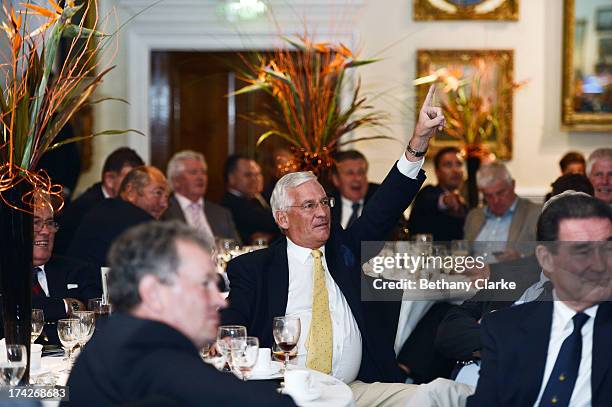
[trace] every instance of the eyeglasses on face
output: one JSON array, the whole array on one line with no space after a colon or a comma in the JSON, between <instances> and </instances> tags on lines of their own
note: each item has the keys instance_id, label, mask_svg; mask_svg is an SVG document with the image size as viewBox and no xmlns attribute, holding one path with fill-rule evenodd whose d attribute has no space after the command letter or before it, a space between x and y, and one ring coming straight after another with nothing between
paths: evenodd
<instances>
[{"instance_id":1,"label":"eyeglasses on face","mask_svg":"<svg viewBox=\"0 0 612 407\"><path fill-rule=\"evenodd\" d=\"M39 232L46 226L49 231L53 232L57 232L59 229L59 224L55 221L51 219L44 220L42 219L35 219L33 222L33 226L34 232Z\"/></svg>"},{"instance_id":2,"label":"eyeglasses on face","mask_svg":"<svg viewBox=\"0 0 612 407\"><path fill-rule=\"evenodd\" d=\"M318 202L310 200L304 202L300 205L291 205L286 207L288 208L292 207L299 208L305 211L313 211L317 209L320 205L324 207L333 208L335 204L335 197L324 197Z\"/></svg>"}]
</instances>

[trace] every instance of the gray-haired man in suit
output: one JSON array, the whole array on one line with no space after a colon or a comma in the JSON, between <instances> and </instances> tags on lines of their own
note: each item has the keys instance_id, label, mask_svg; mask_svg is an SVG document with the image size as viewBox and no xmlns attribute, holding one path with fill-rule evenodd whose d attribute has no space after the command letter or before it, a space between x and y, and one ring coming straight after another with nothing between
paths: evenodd
<instances>
[{"instance_id":1,"label":"gray-haired man in suit","mask_svg":"<svg viewBox=\"0 0 612 407\"><path fill-rule=\"evenodd\" d=\"M203 154L194 151L184 150L173 155L167 166L167 178L173 191L168 203L168 208L161 220L177 219L184 221L191 226L206 234L221 238L230 238L239 241L239 236L236 230L231 213L221 206L204 199L208 184L207 165Z\"/></svg>"}]
</instances>

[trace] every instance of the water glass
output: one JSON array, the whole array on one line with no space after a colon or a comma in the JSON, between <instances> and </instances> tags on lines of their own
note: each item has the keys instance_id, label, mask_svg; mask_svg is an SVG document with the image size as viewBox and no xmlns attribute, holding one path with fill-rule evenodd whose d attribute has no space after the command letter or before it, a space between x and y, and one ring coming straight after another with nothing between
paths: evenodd
<instances>
[{"instance_id":1,"label":"water glass","mask_svg":"<svg viewBox=\"0 0 612 407\"><path fill-rule=\"evenodd\" d=\"M236 375L244 381L248 380L252 370L257 361L259 353L259 342L257 337L247 337L243 338L235 338L231 340L231 349L232 369Z\"/></svg>"},{"instance_id":2,"label":"water glass","mask_svg":"<svg viewBox=\"0 0 612 407\"><path fill-rule=\"evenodd\" d=\"M228 365L223 371L230 371L231 363L231 339L241 338L243 339L247 337L246 333L247 333L246 327L237 325L223 325L218 327L218 331L216 345L218 350L222 353L226 360Z\"/></svg>"},{"instance_id":3,"label":"water glass","mask_svg":"<svg viewBox=\"0 0 612 407\"><path fill-rule=\"evenodd\" d=\"M73 318L69 318L67 319L60 319L57 324L58 337L66 353L67 366L65 371L69 371L72 363L72 349L78 344L80 333L80 323L79 319Z\"/></svg>"},{"instance_id":4,"label":"water glass","mask_svg":"<svg viewBox=\"0 0 612 407\"><path fill-rule=\"evenodd\" d=\"M83 349L85 345L91 338L95 330L95 315L93 311L77 311L73 312L73 317L79 320L79 336L78 340L81 350Z\"/></svg>"},{"instance_id":5,"label":"water glass","mask_svg":"<svg viewBox=\"0 0 612 407\"><path fill-rule=\"evenodd\" d=\"M31 343L34 343L41 334L44 327L44 314L42 309L32 309L31 326L32 326L31 333Z\"/></svg>"},{"instance_id":6,"label":"water glass","mask_svg":"<svg viewBox=\"0 0 612 407\"><path fill-rule=\"evenodd\" d=\"M6 345L6 354L0 357L0 384L7 386L16 386L22 378L27 366L27 353L25 345Z\"/></svg>"}]
</instances>

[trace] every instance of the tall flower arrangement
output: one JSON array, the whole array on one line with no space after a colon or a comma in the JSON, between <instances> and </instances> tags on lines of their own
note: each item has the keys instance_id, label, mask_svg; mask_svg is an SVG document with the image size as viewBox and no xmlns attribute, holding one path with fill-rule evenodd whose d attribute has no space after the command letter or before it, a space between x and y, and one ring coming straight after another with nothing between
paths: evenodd
<instances>
[{"instance_id":1,"label":"tall flower arrangement","mask_svg":"<svg viewBox=\"0 0 612 407\"><path fill-rule=\"evenodd\" d=\"M384 136L371 136L345 140L341 137L360 127L374 127L382 125L386 115L374 109L360 93L362 84L358 81L346 103L341 100L348 70L376 60L359 60L349 48L342 44L314 43L306 34L295 40L284 38L289 47L276 49L271 54L259 54L252 60L243 59L247 67L238 77L249 84L235 93L242 94L261 90L271 96L273 104L262 111L251 112L244 118L268 130L258 137L257 146L273 135L287 141L291 146L293 157L287 164L287 170L310 170L319 175L333 165L332 153L342 146L357 141L388 138Z\"/></svg>"},{"instance_id":2,"label":"tall flower arrangement","mask_svg":"<svg viewBox=\"0 0 612 407\"><path fill-rule=\"evenodd\" d=\"M0 23L0 28L8 41L9 49L0 55L0 68L4 81L0 98L0 231L0 290L2 294L4 330L7 343L25 344L29 355L32 275L32 218L34 199L40 191L45 195L55 195L61 203L61 187L54 184L45 171L36 171L36 165L45 152L66 143L92 137L96 135L81 135L59 143L53 142L57 135L75 113L88 102L96 88L110 69L99 66L99 58L111 38L96 30L98 20L96 15L94 27L85 27L86 14L97 11L96 0L84 1L79 6L72 0L64 0L63 7L54 0L45 0L47 8L30 2L21 4L19 11L5 1L2 5L3 18ZM70 44L65 62L58 61L58 51L61 37L70 39ZM83 18L77 23L71 22L79 10L83 11ZM118 134L126 131L106 131L99 134ZM27 383L29 366L21 382ZM52 68L59 65L59 69L53 75ZM34 20L41 24L34 29Z\"/></svg>"}]
</instances>

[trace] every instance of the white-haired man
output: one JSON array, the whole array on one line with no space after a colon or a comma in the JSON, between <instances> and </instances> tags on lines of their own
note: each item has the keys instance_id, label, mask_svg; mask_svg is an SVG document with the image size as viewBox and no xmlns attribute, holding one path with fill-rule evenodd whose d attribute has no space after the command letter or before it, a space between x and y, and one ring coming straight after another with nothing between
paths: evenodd
<instances>
[{"instance_id":1,"label":"white-haired man","mask_svg":"<svg viewBox=\"0 0 612 407\"><path fill-rule=\"evenodd\" d=\"M587 175L593 186L594 187L595 197L612 206L612 148L600 148L593 151L589 156L587 162Z\"/></svg>"},{"instance_id":2,"label":"white-haired man","mask_svg":"<svg viewBox=\"0 0 612 407\"><path fill-rule=\"evenodd\" d=\"M467 215L464 227L464 238L469 241L476 242L482 242L480 246L487 246L489 252L494 252L497 261L509 260L517 256L520 247L512 244L518 242L535 242L535 232L537 220L541 211L541 206L530 201L517 196L515 192L515 182L505 165L498 161L481 166L477 173L477 185L484 198L486 206L472 209ZM501 242L496 244L491 242Z\"/></svg>"},{"instance_id":3,"label":"white-haired man","mask_svg":"<svg viewBox=\"0 0 612 407\"><path fill-rule=\"evenodd\" d=\"M272 243L269 248L238 257L228 264L230 284L229 307L221 312L223 323L246 325L249 333L260 338L261 346L271 346L274 341L272 335L272 318L281 315L295 315L300 317L302 333L298 343L298 364L332 375L351 385L357 405L403 405L412 394L416 386L402 384L404 376L396 363L394 349L364 315L365 304L360 299L361 255L361 241L383 241L425 180L425 174L421 170L422 158L435 131L444 127L444 118L440 108L431 106L434 90L432 86L421 110L413 135L405 152L365 207L360 217L344 231L339 224L330 222L330 209L334 203L311 172L289 173L279 180L272 194L271 204L276 222L286 237Z\"/></svg>"},{"instance_id":4,"label":"white-haired man","mask_svg":"<svg viewBox=\"0 0 612 407\"><path fill-rule=\"evenodd\" d=\"M221 206L204 199L206 193L208 181L207 165L203 154L194 151L184 150L173 155L167 166L167 178L173 191L168 203L168 208L162 219L167 220L177 219L183 221L203 233L222 238L229 238L240 241L231 213Z\"/></svg>"}]
</instances>

